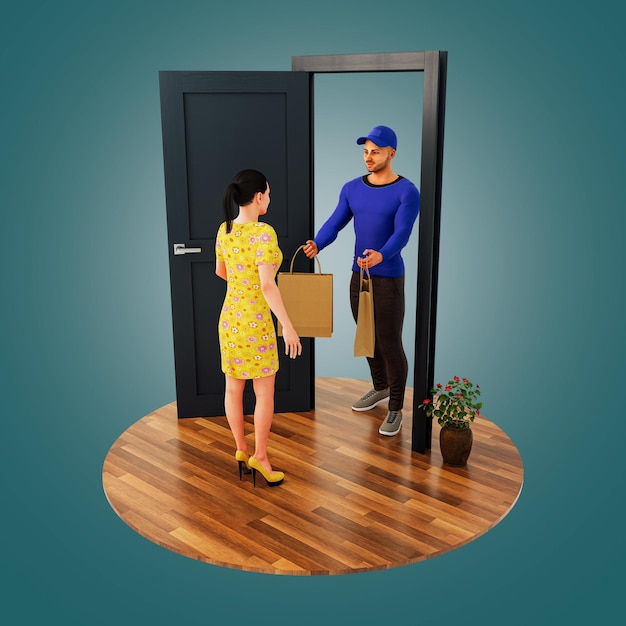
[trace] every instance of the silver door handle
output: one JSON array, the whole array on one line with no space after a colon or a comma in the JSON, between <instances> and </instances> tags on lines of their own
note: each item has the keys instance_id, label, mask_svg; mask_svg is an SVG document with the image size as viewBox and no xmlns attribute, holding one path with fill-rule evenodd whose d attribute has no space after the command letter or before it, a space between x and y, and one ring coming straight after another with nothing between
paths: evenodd
<instances>
[{"instance_id":1,"label":"silver door handle","mask_svg":"<svg viewBox=\"0 0 626 626\"><path fill-rule=\"evenodd\" d=\"M192 248L186 248L185 244L177 244L179 243L173 245L174 255L183 255L193 253L201 253L202 251L200 247Z\"/></svg>"}]
</instances>

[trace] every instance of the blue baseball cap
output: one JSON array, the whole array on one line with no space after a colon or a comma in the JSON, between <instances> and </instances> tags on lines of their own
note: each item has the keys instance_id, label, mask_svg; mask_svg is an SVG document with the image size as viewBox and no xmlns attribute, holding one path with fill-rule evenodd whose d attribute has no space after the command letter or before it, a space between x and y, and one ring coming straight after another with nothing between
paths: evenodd
<instances>
[{"instance_id":1,"label":"blue baseball cap","mask_svg":"<svg viewBox=\"0 0 626 626\"><path fill-rule=\"evenodd\" d=\"M356 143L360 145L364 144L368 139L377 146L380 147L392 147L393 149L397 149L397 138L395 133L391 128L381 125L373 128L368 135L357 139Z\"/></svg>"}]
</instances>

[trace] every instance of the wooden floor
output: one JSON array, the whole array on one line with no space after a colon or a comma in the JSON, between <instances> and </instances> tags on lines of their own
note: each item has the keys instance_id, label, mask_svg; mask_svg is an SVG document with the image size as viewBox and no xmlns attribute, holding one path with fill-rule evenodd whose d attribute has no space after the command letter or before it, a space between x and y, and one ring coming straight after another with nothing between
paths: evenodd
<instances>
[{"instance_id":1,"label":"wooden floor","mask_svg":"<svg viewBox=\"0 0 626 626\"><path fill-rule=\"evenodd\" d=\"M351 379L318 378L316 382L316 409L310 412L275 415L268 449L274 468L286 471L283 485L271 488L258 476L256 489L249 474L240 482L234 455L234 444L225 417L177 419L175 403L169 404L139 420L120 436L108 453L103 466L103 487L112 508L131 528L154 543L191 558L226 567L266 573L298 575L344 574L397 567L437 556L468 543L494 527L514 506L523 485L523 465L517 449L502 430L482 416L473 423L474 445L466 468L453 468L443 465L439 449L439 426L434 423L432 449L425 454L411 452L411 410L405 410L402 431L395 437L380 436L377 430L387 411L383 405L361 414L350 410L350 404L372 386L368 382ZM253 447L252 418L246 418L250 451ZM411 390L407 391L405 406L412 407Z\"/></svg>"}]
</instances>

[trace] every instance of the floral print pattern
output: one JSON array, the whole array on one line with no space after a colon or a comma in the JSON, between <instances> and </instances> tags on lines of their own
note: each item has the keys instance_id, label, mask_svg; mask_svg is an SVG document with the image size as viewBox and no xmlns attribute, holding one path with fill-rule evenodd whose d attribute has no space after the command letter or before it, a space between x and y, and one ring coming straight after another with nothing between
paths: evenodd
<instances>
[{"instance_id":1,"label":"floral print pattern","mask_svg":"<svg viewBox=\"0 0 626 626\"><path fill-rule=\"evenodd\" d=\"M218 324L222 371L229 376L241 379L265 377L275 374L279 367L276 333L270 309L261 291L258 269L259 264L271 264L277 273L283 258L274 229L268 224L259 221L242 224L233 223L231 232L227 234L225 222L220 226L216 240L216 260L225 262L227 279L227 289Z\"/></svg>"}]
</instances>

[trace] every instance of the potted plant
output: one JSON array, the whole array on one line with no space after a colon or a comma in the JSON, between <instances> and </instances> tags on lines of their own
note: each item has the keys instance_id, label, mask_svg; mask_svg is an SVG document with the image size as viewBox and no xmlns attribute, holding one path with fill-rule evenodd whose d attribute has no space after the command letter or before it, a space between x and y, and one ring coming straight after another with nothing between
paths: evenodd
<instances>
[{"instance_id":1,"label":"potted plant","mask_svg":"<svg viewBox=\"0 0 626 626\"><path fill-rule=\"evenodd\" d=\"M466 378L453 377L445 386L439 383L431 390L432 398L427 398L418 406L424 409L428 417L435 416L439 424L442 428L440 434L440 447L444 463L451 466L461 467L466 465L472 447L473 437L470 425L479 414L483 403L478 401L480 394L480 387Z\"/></svg>"}]
</instances>

